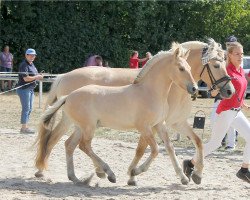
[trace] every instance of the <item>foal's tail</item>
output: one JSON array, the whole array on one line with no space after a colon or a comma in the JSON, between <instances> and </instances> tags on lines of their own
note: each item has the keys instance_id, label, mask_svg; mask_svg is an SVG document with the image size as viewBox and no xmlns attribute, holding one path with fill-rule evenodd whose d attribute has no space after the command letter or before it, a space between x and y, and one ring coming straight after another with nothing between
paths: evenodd
<instances>
[{"instance_id":1,"label":"foal's tail","mask_svg":"<svg viewBox=\"0 0 250 200\"><path fill-rule=\"evenodd\" d=\"M41 118L39 127L39 131L35 144L37 144L37 151L35 163L36 167L40 170L47 168L47 158L46 160L47 152L47 145L49 140L51 136L51 132L53 132L49 129L49 125L51 120L56 113L57 110L61 108L61 106L65 103L67 96L63 96L51 106L48 107L45 111Z\"/></svg>"}]
</instances>

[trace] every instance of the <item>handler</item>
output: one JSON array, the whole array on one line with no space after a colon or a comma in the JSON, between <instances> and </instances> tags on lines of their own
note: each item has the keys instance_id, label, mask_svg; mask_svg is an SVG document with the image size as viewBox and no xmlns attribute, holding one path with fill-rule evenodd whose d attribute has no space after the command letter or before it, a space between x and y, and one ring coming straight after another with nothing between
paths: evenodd
<instances>
[{"instance_id":1,"label":"handler","mask_svg":"<svg viewBox=\"0 0 250 200\"><path fill-rule=\"evenodd\" d=\"M229 99L223 99L219 104L217 109L211 136L210 141L204 145L204 156L208 155L218 148L220 147L222 139L228 131L230 127L234 128L238 131L239 135L244 138L246 142L243 154L243 162L241 168L237 173L236 176L244 181L250 183L250 173L249 169L250 159L250 123L241 110L241 108L249 109L248 105L244 103L244 95L246 91L247 85L247 81L245 77L244 71L241 65L243 57L243 46L238 42L233 42L227 45L227 71L229 75L232 79L232 83L235 88L235 94ZM195 164L196 156L191 160L185 160L183 163L184 172L189 178L192 176L193 170ZM193 179L198 185L200 182L200 180L196 182L194 178Z\"/></svg>"},{"instance_id":2,"label":"handler","mask_svg":"<svg viewBox=\"0 0 250 200\"><path fill-rule=\"evenodd\" d=\"M34 98L34 88L35 88L37 84L36 83L37 80L41 80L43 79L43 75L38 74L38 72L33 62L35 60L36 56L37 55L35 50L33 49L27 49L25 54L25 58L22 62L19 67L19 79L18 86L22 86L16 90L20 100L22 106L21 119L21 128L20 133L26 134L30 134L34 133L34 131L28 128L28 123L30 115L32 110Z\"/></svg>"}]
</instances>

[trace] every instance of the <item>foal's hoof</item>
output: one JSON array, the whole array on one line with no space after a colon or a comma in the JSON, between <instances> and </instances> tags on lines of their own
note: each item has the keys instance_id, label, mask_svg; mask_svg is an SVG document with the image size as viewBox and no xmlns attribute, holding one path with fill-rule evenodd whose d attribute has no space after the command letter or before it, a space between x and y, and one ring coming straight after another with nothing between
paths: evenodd
<instances>
[{"instance_id":1,"label":"foal's hoof","mask_svg":"<svg viewBox=\"0 0 250 200\"><path fill-rule=\"evenodd\" d=\"M189 183L189 179L186 177L185 177L181 179L181 183L184 185L187 185Z\"/></svg>"},{"instance_id":2,"label":"foal's hoof","mask_svg":"<svg viewBox=\"0 0 250 200\"><path fill-rule=\"evenodd\" d=\"M37 171L35 174L36 177L39 178L44 177L43 173L41 171Z\"/></svg>"},{"instance_id":3,"label":"foal's hoof","mask_svg":"<svg viewBox=\"0 0 250 200\"><path fill-rule=\"evenodd\" d=\"M134 180L128 180L127 184L131 186L137 186L137 182Z\"/></svg>"},{"instance_id":4,"label":"foal's hoof","mask_svg":"<svg viewBox=\"0 0 250 200\"><path fill-rule=\"evenodd\" d=\"M108 180L113 183L116 183L116 177L114 176L108 176Z\"/></svg>"},{"instance_id":5,"label":"foal's hoof","mask_svg":"<svg viewBox=\"0 0 250 200\"><path fill-rule=\"evenodd\" d=\"M102 172L96 172L96 174L98 177L102 179L106 178L106 174Z\"/></svg>"},{"instance_id":6,"label":"foal's hoof","mask_svg":"<svg viewBox=\"0 0 250 200\"><path fill-rule=\"evenodd\" d=\"M192 175L192 180L195 182L193 183L200 184L201 184L201 177L194 173Z\"/></svg>"}]
</instances>

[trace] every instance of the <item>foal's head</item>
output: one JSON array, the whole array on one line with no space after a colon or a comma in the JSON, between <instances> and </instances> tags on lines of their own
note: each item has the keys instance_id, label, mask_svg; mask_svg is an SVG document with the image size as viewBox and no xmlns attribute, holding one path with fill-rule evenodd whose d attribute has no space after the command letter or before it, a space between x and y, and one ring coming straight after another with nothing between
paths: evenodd
<instances>
[{"instance_id":1,"label":"foal's head","mask_svg":"<svg viewBox=\"0 0 250 200\"><path fill-rule=\"evenodd\" d=\"M188 61L186 61L189 55L190 50L184 49L180 44L176 43L172 43L172 47L173 57L171 65L174 65L174 72L170 78L179 86L185 90L186 90L191 94L197 93L198 87L191 73L191 68L187 62Z\"/></svg>"}]
</instances>

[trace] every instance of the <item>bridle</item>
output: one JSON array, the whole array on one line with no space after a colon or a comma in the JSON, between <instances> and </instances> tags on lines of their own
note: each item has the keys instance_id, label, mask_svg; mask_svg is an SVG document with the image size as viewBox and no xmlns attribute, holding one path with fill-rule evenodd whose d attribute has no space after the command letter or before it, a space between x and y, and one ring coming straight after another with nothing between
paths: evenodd
<instances>
[{"instance_id":1,"label":"bridle","mask_svg":"<svg viewBox=\"0 0 250 200\"><path fill-rule=\"evenodd\" d=\"M225 82L225 83L220 89L220 90L224 88L226 85L231 79L231 77L227 76L225 76L217 80L214 77L211 70L209 65L208 64L209 60L213 59L208 56L208 47L204 47L202 53L202 60L203 68L200 74L200 78L202 75L206 68L211 82L212 84L210 90L209 88L209 92L213 90L216 90L218 85L219 84L223 82ZM217 58L215 58L219 61L223 61L221 60Z\"/></svg>"}]
</instances>

